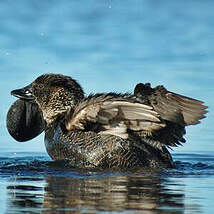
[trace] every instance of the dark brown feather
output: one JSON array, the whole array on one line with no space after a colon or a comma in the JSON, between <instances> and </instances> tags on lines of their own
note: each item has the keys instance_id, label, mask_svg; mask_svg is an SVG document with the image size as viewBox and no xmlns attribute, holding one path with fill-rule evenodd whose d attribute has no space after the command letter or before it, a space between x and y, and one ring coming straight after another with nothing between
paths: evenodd
<instances>
[{"instance_id":1,"label":"dark brown feather","mask_svg":"<svg viewBox=\"0 0 214 214\"><path fill-rule=\"evenodd\" d=\"M204 118L206 113L207 106L203 105L203 102L198 100L194 99L181 95L168 91L162 86L158 86L154 88L151 88L150 84L145 84L139 83L135 88L134 94L140 102L144 103L146 99L147 104L152 106L154 109L166 123L165 127L156 131L153 135L145 137L145 141L152 142L159 141L162 145L171 146L177 146L186 141L183 137L185 133L185 126L200 123L200 119Z\"/></svg>"},{"instance_id":2,"label":"dark brown feather","mask_svg":"<svg viewBox=\"0 0 214 214\"><path fill-rule=\"evenodd\" d=\"M162 86L158 86L155 88L151 88L150 84L143 84L141 83L136 86L134 93L135 97L131 95L104 94L98 94L94 96L90 96L80 103L76 108L73 114L70 114L67 119L66 126L67 130L72 130L79 129L84 130L89 127L88 124L95 123L97 127L91 126L91 130L96 131L101 134L108 134L118 136L124 139L129 138L131 133L142 138L144 142L148 143L154 147L161 148L164 146L177 146L186 141L183 137L185 133L185 126L199 123L199 120L205 117L207 107L203 105L203 102L168 91Z\"/></svg>"},{"instance_id":3,"label":"dark brown feather","mask_svg":"<svg viewBox=\"0 0 214 214\"><path fill-rule=\"evenodd\" d=\"M114 96L111 94L101 94L101 95L86 99L78 105L71 117L67 119L66 126L68 130L76 129L80 129L84 130L84 124L87 124L89 122L99 123L101 125L97 131L101 134L109 134L117 136L126 139L128 138L127 130L152 132L159 129L164 127L166 123L162 123L157 112L153 111L153 107L137 102L132 96L128 97L119 96Z\"/></svg>"}]
</instances>

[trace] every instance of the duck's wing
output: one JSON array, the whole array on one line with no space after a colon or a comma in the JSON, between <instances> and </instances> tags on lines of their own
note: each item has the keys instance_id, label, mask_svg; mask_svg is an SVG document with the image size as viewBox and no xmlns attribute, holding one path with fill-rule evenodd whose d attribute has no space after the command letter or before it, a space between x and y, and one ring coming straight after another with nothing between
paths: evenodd
<instances>
[{"instance_id":1,"label":"duck's wing","mask_svg":"<svg viewBox=\"0 0 214 214\"><path fill-rule=\"evenodd\" d=\"M134 92L135 95L140 102L148 102L161 117L163 119L171 122L176 123L182 126L192 125L200 123L201 119L205 118L205 114L207 113L207 106L203 105L203 102L195 99L174 93L169 91L162 86L158 86L152 89L149 83L145 84L140 83L136 85Z\"/></svg>"},{"instance_id":2,"label":"duck's wing","mask_svg":"<svg viewBox=\"0 0 214 214\"><path fill-rule=\"evenodd\" d=\"M72 114L69 115L66 122L66 128L69 130L75 129L86 130L92 130L102 134L111 134L126 139L130 136L130 133L142 139L146 143L156 148L162 149L163 146L168 146L170 147L179 145L185 142L183 136L185 133L185 126L199 123L201 119L205 117L207 106L203 105L202 101L197 100L167 91L163 86L159 86L153 89L150 85L138 84L135 89L135 96L131 96L108 94L93 96L80 103Z\"/></svg>"},{"instance_id":3,"label":"duck's wing","mask_svg":"<svg viewBox=\"0 0 214 214\"><path fill-rule=\"evenodd\" d=\"M203 102L198 100L194 99L181 95L168 91L162 86L158 86L152 89L149 83L145 84L139 83L135 88L134 93L138 101L152 106L155 112L157 112L164 121L165 121L166 125L165 127L156 131L155 134L146 137L145 140L148 143L159 148L164 145L169 147L174 146L180 145L180 144L185 142L183 136L185 133L185 126L192 125L200 123L201 119L205 118L205 114L207 113L207 106L203 105Z\"/></svg>"},{"instance_id":4,"label":"duck's wing","mask_svg":"<svg viewBox=\"0 0 214 214\"><path fill-rule=\"evenodd\" d=\"M149 132L150 133L161 128L165 127L165 123L159 118L159 114L150 106L135 101L137 100L131 96L111 94L102 94L94 96L88 98L84 101L80 103L72 114L68 115L66 125L67 130L79 129L82 130L93 130L101 134L108 134L118 136L127 140L128 136L128 130Z\"/></svg>"},{"instance_id":5,"label":"duck's wing","mask_svg":"<svg viewBox=\"0 0 214 214\"><path fill-rule=\"evenodd\" d=\"M12 137L16 140L21 142L30 140L37 136L43 131L45 127L45 123L41 112L39 109L37 104L19 99L18 98L11 106L7 114L7 117L6 122L8 131Z\"/></svg>"}]
</instances>

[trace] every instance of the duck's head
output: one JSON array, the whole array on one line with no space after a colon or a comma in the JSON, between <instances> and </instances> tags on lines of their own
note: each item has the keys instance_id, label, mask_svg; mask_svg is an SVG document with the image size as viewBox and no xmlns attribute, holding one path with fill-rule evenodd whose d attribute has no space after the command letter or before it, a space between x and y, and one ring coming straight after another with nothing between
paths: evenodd
<instances>
[{"instance_id":1,"label":"duck's head","mask_svg":"<svg viewBox=\"0 0 214 214\"><path fill-rule=\"evenodd\" d=\"M32 102L33 101L38 104L39 109L41 109L44 119L47 123L51 123L58 115L66 112L68 108L72 108L84 97L84 93L80 85L74 80L70 77L58 74L43 74L34 81L29 85L23 88L11 91L12 95L17 97L26 101Z\"/></svg>"}]
</instances>

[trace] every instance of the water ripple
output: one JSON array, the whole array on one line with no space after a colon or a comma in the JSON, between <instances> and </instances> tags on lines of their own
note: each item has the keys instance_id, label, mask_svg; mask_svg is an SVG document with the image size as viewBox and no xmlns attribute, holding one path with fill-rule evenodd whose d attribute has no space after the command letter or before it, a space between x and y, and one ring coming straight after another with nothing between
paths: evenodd
<instances>
[{"instance_id":1,"label":"water ripple","mask_svg":"<svg viewBox=\"0 0 214 214\"><path fill-rule=\"evenodd\" d=\"M8 158L4 157L0 158L0 177L6 177L14 175L26 176L41 177L51 176L70 177L105 176L114 175L127 175L147 173L157 173L157 170L154 171L142 169L138 169L134 171L123 171L99 170L83 170L70 167L66 161L50 161L48 157L36 156L37 157L27 156L25 157L20 157ZM214 160L213 156L192 155L190 154L188 155L176 155L176 159L181 159L175 161L175 167L171 169L158 170L162 175L169 176L180 176L214 176Z\"/></svg>"}]
</instances>

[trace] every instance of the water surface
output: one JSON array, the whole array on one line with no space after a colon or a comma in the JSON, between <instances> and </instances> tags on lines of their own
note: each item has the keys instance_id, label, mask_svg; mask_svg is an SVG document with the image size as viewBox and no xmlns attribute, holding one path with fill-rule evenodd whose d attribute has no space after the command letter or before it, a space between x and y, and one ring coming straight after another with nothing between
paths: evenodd
<instances>
[{"instance_id":1,"label":"water surface","mask_svg":"<svg viewBox=\"0 0 214 214\"><path fill-rule=\"evenodd\" d=\"M2 193L7 199L2 204L5 209L5 213L105 213L106 211L116 213L122 212L127 213L167 213L198 213L209 213L212 208L212 199L214 184L213 180L214 172L214 156L201 155L195 154L174 154L176 160L174 169L156 170L157 171L142 170L121 172L109 171L89 171L77 169L71 169L62 163L58 162L53 163L45 154L41 154L31 153L34 158L30 157L25 154L20 154L20 157L7 158L7 157L1 158L1 168L0 166Z\"/></svg>"}]
</instances>

